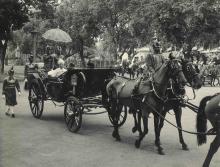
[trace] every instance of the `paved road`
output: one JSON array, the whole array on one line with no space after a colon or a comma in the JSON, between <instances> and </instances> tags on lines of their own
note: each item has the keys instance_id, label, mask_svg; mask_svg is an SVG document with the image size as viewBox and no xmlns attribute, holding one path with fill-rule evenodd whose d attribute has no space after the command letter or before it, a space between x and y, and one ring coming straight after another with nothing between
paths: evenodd
<instances>
[{"instance_id":1,"label":"paved road","mask_svg":"<svg viewBox=\"0 0 220 167\"><path fill-rule=\"evenodd\" d=\"M157 154L154 142L153 120L151 117L149 124L149 133L143 141L140 150L133 146L138 134L132 134L131 129L133 125L133 119L130 114L125 124L120 130L122 141L117 143L111 136L112 130L111 125L106 114L91 116L83 116L83 125L79 133L75 134L69 132L66 128L63 119L63 108L55 107L51 102L46 102L42 119L38 120L33 117L28 106L27 93L23 92L21 97L17 98L19 104L16 108L16 117L15 119L4 116L5 109L3 99L0 100L0 167L76 167L135 167L197 167L201 166L213 137L208 137L208 144L198 147L196 143L196 136L184 133L184 138L191 151L182 151L178 139L177 130L165 123L161 136L161 139L166 155L162 156ZM184 129L195 131L195 114L188 109L184 109L182 121ZM192 102L197 105L200 99L205 95L212 94L220 90L219 88L204 87L197 92L197 98ZM220 167L220 150L213 159L211 167ZM173 122L175 122L173 114L166 117Z\"/></svg>"}]
</instances>

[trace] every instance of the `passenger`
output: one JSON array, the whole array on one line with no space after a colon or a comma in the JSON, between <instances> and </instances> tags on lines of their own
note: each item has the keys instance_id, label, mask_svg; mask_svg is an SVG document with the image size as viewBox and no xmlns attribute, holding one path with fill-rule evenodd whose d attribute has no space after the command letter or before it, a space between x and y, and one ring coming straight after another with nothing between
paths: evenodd
<instances>
[{"instance_id":1,"label":"passenger","mask_svg":"<svg viewBox=\"0 0 220 167\"><path fill-rule=\"evenodd\" d=\"M58 62L59 68L58 68L54 70L52 70L48 72L48 76L53 77L58 77L67 71L64 67L64 63L65 63L63 59L59 59Z\"/></svg>"},{"instance_id":2,"label":"passenger","mask_svg":"<svg viewBox=\"0 0 220 167\"><path fill-rule=\"evenodd\" d=\"M94 68L95 66L93 62L91 60L90 58L87 64L88 68Z\"/></svg>"},{"instance_id":3,"label":"passenger","mask_svg":"<svg viewBox=\"0 0 220 167\"><path fill-rule=\"evenodd\" d=\"M27 59L29 59L29 64L28 62L25 66L24 74L26 80L27 78L29 73L33 73L35 70L35 66L33 62L33 55L29 55L31 56Z\"/></svg>"},{"instance_id":4,"label":"passenger","mask_svg":"<svg viewBox=\"0 0 220 167\"><path fill-rule=\"evenodd\" d=\"M36 66L33 62L34 58L33 60L33 55L29 55L31 56L27 59L29 59L29 64L28 62L25 66L24 75L24 89L27 90L28 90L28 79L29 75L35 73L33 72L37 71L37 64Z\"/></svg>"}]
</instances>

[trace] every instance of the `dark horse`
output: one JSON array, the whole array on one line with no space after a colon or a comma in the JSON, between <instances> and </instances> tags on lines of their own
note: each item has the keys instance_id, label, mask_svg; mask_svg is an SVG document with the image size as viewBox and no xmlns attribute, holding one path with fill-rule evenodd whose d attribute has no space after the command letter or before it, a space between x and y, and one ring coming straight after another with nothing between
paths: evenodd
<instances>
[{"instance_id":1,"label":"dark horse","mask_svg":"<svg viewBox=\"0 0 220 167\"><path fill-rule=\"evenodd\" d=\"M118 77L110 81L107 86L107 91L110 101L111 115L114 115L114 130L112 135L116 140L120 140L120 137L118 129L119 127L117 122L121 111L121 106L125 106L136 109L140 110L144 125L144 130L140 133L139 138L135 143L136 147L140 147L140 144L142 140L148 132L148 118L150 113L153 113L154 117L155 135L156 139L155 144L158 148L158 153L163 155L163 149L160 144L159 135L160 130L158 125L159 125L160 118L158 114L154 110L154 109L161 113L162 113L164 104L164 98L169 82L170 78L174 79L178 78L178 82L184 85L187 82L182 71L182 67L179 60L173 59L175 60L170 60L164 63L158 67L156 71L153 75L152 80L148 80L144 79L142 81L138 82Z\"/></svg>"},{"instance_id":2,"label":"dark horse","mask_svg":"<svg viewBox=\"0 0 220 167\"><path fill-rule=\"evenodd\" d=\"M202 144L206 143L206 134L205 134L207 131L207 120L209 120L211 124L213 127L214 128L208 131L208 132L212 133L216 133L216 137L215 138L211 144L207 155L205 160L203 164L203 167L208 167L214 154L216 153L220 145L220 94L216 94L212 96L207 96L205 97L201 100L197 116L197 123L196 128L197 126L197 131L199 134L197 135L197 139L198 145L202 145ZM206 102L210 101L209 102L209 103Z\"/></svg>"},{"instance_id":3,"label":"dark horse","mask_svg":"<svg viewBox=\"0 0 220 167\"><path fill-rule=\"evenodd\" d=\"M182 98L181 96L185 94L185 89L176 81L172 81L171 85L170 83L170 88L167 89L168 100L166 102L164 106L164 109L161 115L163 115L164 118L171 108L174 112L176 120L177 126L180 128L182 128L181 122L182 110ZM192 88L197 89L201 88L202 84L202 81L198 73L197 72L195 67L192 62L187 62L189 61L182 60L182 64L183 72L188 82ZM183 138L182 132L179 128L178 130L179 136L179 140L182 145L182 149L184 150L188 150L188 148ZM161 118L159 127L161 132L161 130L164 124L164 119Z\"/></svg>"},{"instance_id":4,"label":"dark horse","mask_svg":"<svg viewBox=\"0 0 220 167\"><path fill-rule=\"evenodd\" d=\"M171 80L168 88L166 93L168 98L164 105L164 109L161 114L165 119L166 114L170 111L168 110L173 110L175 115L177 126L182 129L181 121L182 111L182 99L185 94L185 90L183 86L179 84L177 80ZM183 68L183 72L188 82L192 88L197 89L201 88L202 84L202 81L199 74L196 69L192 62L181 60L182 68ZM132 130L134 132L139 131L140 134L141 132L141 112L139 112L135 110L132 111L134 118L134 124L135 124ZM179 128L178 130L180 143L182 144L182 149L184 150L188 150L188 147L184 141L182 132ZM160 122L159 126L160 130L160 133L164 124L164 120L162 117L159 122Z\"/></svg>"}]
</instances>

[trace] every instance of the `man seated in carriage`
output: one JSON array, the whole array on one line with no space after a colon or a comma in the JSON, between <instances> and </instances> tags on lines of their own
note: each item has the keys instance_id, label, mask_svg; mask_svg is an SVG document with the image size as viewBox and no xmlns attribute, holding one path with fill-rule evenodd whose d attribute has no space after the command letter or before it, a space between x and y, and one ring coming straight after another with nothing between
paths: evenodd
<instances>
[{"instance_id":1,"label":"man seated in carriage","mask_svg":"<svg viewBox=\"0 0 220 167\"><path fill-rule=\"evenodd\" d=\"M24 74L25 78L29 77L28 76L28 74L30 74L34 72L35 72L36 68L37 70L37 64L36 66L33 62L33 55L29 55L31 56L28 58L29 61L30 62L25 65Z\"/></svg>"},{"instance_id":2,"label":"man seated in carriage","mask_svg":"<svg viewBox=\"0 0 220 167\"><path fill-rule=\"evenodd\" d=\"M28 88L28 79L29 75L34 73L38 68L39 67L35 64L33 62L34 58L33 60L33 55L30 55L28 59L29 61L30 62L25 65L24 73L24 77L25 81L24 79L25 85L24 87L26 91Z\"/></svg>"},{"instance_id":3,"label":"man seated in carriage","mask_svg":"<svg viewBox=\"0 0 220 167\"><path fill-rule=\"evenodd\" d=\"M67 71L64 67L64 63L65 63L63 59L59 59L58 61L58 65L59 67L54 70L49 71L48 74L49 77L59 77L60 76Z\"/></svg>"},{"instance_id":4,"label":"man seated in carriage","mask_svg":"<svg viewBox=\"0 0 220 167\"><path fill-rule=\"evenodd\" d=\"M95 66L95 65L92 61L90 57L87 63L87 67L90 68L94 68Z\"/></svg>"}]
</instances>

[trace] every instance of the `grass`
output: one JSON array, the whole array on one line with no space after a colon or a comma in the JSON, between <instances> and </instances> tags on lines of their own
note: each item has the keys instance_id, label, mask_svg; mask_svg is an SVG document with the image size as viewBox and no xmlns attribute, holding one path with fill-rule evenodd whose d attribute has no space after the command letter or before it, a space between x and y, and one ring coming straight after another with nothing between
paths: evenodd
<instances>
[{"instance_id":1,"label":"grass","mask_svg":"<svg viewBox=\"0 0 220 167\"><path fill-rule=\"evenodd\" d=\"M23 81L24 79L24 66L14 66L15 75L14 75L19 81ZM4 79L4 78L8 76L8 72L11 67L12 66L5 66L4 74L0 74L0 81L1 83Z\"/></svg>"}]
</instances>

